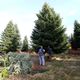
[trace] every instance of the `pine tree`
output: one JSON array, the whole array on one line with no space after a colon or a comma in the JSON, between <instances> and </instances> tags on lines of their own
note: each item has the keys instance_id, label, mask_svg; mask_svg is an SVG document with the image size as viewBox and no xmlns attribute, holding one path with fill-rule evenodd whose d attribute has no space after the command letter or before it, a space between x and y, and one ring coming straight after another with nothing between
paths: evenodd
<instances>
[{"instance_id":1,"label":"pine tree","mask_svg":"<svg viewBox=\"0 0 80 80\"><path fill-rule=\"evenodd\" d=\"M0 48L1 48L1 51L9 52L9 51L16 51L19 45L20 42L20 37L19 37L19 34L17 33L17 30L16 30L17 28L15 28L15 26L12 21L9 21L9 23L7 24L7 27L5 28L1 36L1 47ZM17 44L16 43L17 43ZM16 45L15 45L16 44Z\"/></svg>"},{"instance_id":2,"label":"pine tree","mask_svg":"<svg viewBox=\"0 0 80 80\"><path fill-rule=\"evenodd\" d=\"M74 47L76 48L80 48L80 23L77 22L79 21L75 21L74 24L74 35L73 33L74 41L74 45L75 43Z\"/></svg>"},{"instance_id":3,"label":"pine tree","mask_svg":"<svg viewBox=\"0 0 80 80\"><path fill-rule=\"evenodd\" d=\"M28 43L27 36L25 36L23 41L22 50L23 51L28 51Z\"/></svg>"},{"instance_id":4,"label":"pine tree","mask_svg":"<svg viewBox=\"0 0 80 80\"><path fill-rule=\"evenodd\" d=\"M15 32L15 34L13 38L12 43L13 45L12 50L15 51L19 49L21 49L21 44L22 46L20 35L19 30L17 26L17 24L15 24L14 26Z\"/></svg>"},{"instance_id":5,"label":"pine tree","mask_svg":"<svg viewBox=\"0 0 80 80\"><path fill-rule=\"evenodd\" d=\"M39 14L37 14L38 19L35 21L35 28L33 29L32 36L31 37L33 45L32 43L32 45L35 49L41 45L45 47L46 49L47 46L51 46L54 52L56 53L60 53L64 52L67 48L67 36L65 34L65 29L63 25L62 26L62 21L59 15L55 13L54 9L53 8L49 8L51 7L46 3L45 3L42 8L42 9Z\"/></svg>"}]
</instances>

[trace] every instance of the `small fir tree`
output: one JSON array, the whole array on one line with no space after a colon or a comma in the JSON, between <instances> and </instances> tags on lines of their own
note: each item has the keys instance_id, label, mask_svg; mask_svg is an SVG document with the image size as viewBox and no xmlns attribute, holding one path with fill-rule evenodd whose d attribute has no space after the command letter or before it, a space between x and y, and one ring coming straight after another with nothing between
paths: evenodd
<instances>
[{"instance_id":1,"label":"small fir tree","mask_svg":"<svg viewBox=\"0 0 80 80\"><path fill-rule=\"evenodd\" d=\"M27 36L25 36L23 42L22 47L22 51L28 51L28 43Z\"/></svg>"}]
</instances>

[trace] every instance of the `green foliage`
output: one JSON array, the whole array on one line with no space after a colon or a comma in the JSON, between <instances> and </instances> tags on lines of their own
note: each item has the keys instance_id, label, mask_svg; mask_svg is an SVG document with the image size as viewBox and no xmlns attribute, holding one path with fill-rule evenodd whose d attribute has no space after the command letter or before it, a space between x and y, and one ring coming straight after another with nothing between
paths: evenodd
<instances>
[{"instance_id":1,"label":"green foliage","mask_svg":"<svg viewBox=\"0 0 80 80\"><path fill-rule=\"evenodd\" d=\"M8 54L11 65L12 64L14 63L14 67L15 71L14 69L15 73L15 74L19 73L19 72L23 74L29 73L31 70L32 65L30 59L30 55L27 53L18 54L20 53L13 53L12 52L8 53Z\"/></svg>"},{"instance_id":2,"label":"green foliage","mask_svg":"<svg viewBox=\"0 0 80 80\"><path fill-rule=\"evenodd\" d=\"M5 67L9 66L10 65L9 60L7 55L6 54L0 57L0 66Z\"/></svg>"},{"instance_id":3,"label":"green foliage","mask_svg":"<svg viewBox=\"0 0 80 80\"><path fill-rule=\"evenodd\" d=\"M4 30L1 36L0 46L1 44L0 49L0 50L5 52L14 51L16 51L19 47L20 49L20 37L19 32L16 24L15 26L12 22L11 20L7 25L7 26Z\"/></svg>"},{"instance_id":4,"label":"green foliage","mask_svg":"<svg viewBox=\"0 0 80 80\"><path fill-rule=\"evenodd\" d=\"M28 61L22 61L20 66L21 68L21 73L24 74L32 72L31 71L31 67L32 67L30 62Z\"/></svg>"},{"instance_id":5,"label":"green foliage","mask_svg":"<svg viewBox=\"0 0 80 80\"><path fill-rule=\"evenodd\" d=\"M28 43L27 36L25 36L23 41L22 50L23 51L28 51Z\"/></svg>"},{"instance_id":6,"label":"green foliage","mask_svg":"<svg viewBox=\"0 0 80 80\"><path fill-rule=\"evenodd\" d=\"M12 42L13 46L12 44L12 50L13 52L19 49L21 49L21 44L22 46L20 35L17 25L16 23L14 26L15 32L15 36L13 38Z\"/></svg>"},{"instance_id":7,"label":"green foliage","mask_svg":"<svg viewBox=\"0 0 80 80\"><path fill-rule=\"evenodd\" d=\"M4 68L1 73L1 76L4 78L9 77L9 73L7 69L5 68Z\"/></svg>"},{"instance_id":8,"label":"green foliage","mask_svg":"<svg viewBox=\"0 0 80 80\"><path fill-rule=\"evenodd\" d=\"M72 49L75 49L76 48L74 40L74 37L72 33L69 39L70 44Z\"/></svg>"},{"instance_id":9,"label":"green foliage","mask_svg":"<svg viewBox=\"0 0 80 80\"><path fill-rule=\"evenodd\" d=\"M13 52L9 52L8 55L10 63L14 63L15 62L16 64L16 60L15 59L18 54L17 54Z\"/></svg>"},{"instance_id":10,"label":"green foliage","mask_svg":"<svg viewBox=\"0 0 80 80\"><path fill-rule=\"evenodd\" d=\"M79 24L76 20L74 23L74 31L73 38L72 42L73 42L75 48L80 48L80 22Z\"/></svg>"},{"instance_id":11,"label":"green foliage","mask_svg":"<svg viewBox=\"0 0 80 80\"><path fill-rule=\"evenodd\" d=\"M65 33L65 30L67 30L63 27L61 18L60 17L58 14L57 15L52 7L51 9L49 5L48 7L48 4L45 3L42 8L42 9L39 14L37 14L38 19L35 21L35 28L33 30L31 38L32 40L32 45L35 49L41 45L45 47L45 48L49 46L51 46L55 54L56 53L60 53L64 52L67 48L67 37Z\"/></svg>"},{"instance_id":12,"label":"green foliage","mask_svg":"<svg viewBox=\"0 0 80 80\"><path fill-rule=\"evenodd\" d=\"M0 67L3 66L4 66L4 61L2 56L0 56Z\"/></svg>"},{"instance_id":13,"label":"green foliage","mask_svg":"<svg viewBox=\"0 0 80 80\"><path fill-rule=\"evenodd\" d=\"M80 23L77 23L79 22L75 20L74 25L74 32L71 36L70 38L70 42L72 49L75 49L80 48Z\"/></svg>"},{"instance_id":14,"label":"green foliage","mask_svg":"<svg viewBox=\"0 0 80 80\"><path fill-rule=\"evenodd\" d=\"M19 62L15 64L14 69L14 74L18 74L21 73L21 69L19 63Z\"/></svg>"}]
</instances>

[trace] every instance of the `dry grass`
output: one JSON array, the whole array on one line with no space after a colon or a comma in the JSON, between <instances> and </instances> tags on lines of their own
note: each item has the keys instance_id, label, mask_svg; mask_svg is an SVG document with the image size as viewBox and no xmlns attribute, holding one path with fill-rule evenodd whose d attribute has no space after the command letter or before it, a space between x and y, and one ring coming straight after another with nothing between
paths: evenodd
<instances>
[{"instance_id":1,"label":"dry grass","mask_svg":"<svg viewBox=\"0 0 80 80\"><path fill-rule=\"evenodd\" d=\"M33 73L34 74L30 73L32 74L23 75L19 75L13 76L15 75L9 76L11 77L7 80L80 80L80 56L65 55L54 55L54 56L51 61L47 61L46 64L46 66L48 70L43 71L42 69L43 72L41 72L37 70L35 71L37 72L32 71ZM37 63L38 59L36 55L35 62L34 61L35 65L38 65L38 61ZM32 60L34 60L33 58Z\"/></svg>"}]
</instances>

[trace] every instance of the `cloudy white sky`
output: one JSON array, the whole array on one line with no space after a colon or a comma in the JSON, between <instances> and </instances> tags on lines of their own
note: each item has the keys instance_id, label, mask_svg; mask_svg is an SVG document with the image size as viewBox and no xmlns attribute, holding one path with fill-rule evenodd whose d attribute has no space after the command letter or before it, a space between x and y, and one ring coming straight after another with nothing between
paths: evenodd
<instances>
[{"instance_id":1,"label":"cloudy white sky","mask_svg":"<svg viewBox=\"0 0 80 80\"><path fill-rule=\"evenodd\" d=\"M62 17L62 22L64 26L65 27L67 28L66 32L69 36L73 31L73 25L75 20L78 20L80 23L80 0L0 0L0 35L4 30L9 21L11 20L18 25L19 30L21 35L22 40L23 38L26 34L28 38L30 41L30 38L32 30L33 29L35 24L34 23L35 20L37 19L36 14L37 12L38 14L40 10L41 10L44 3L45 2L46 2L52 7L53 7L56 12L56 13L60 14L61 19Z\"/></svg>"}]
</instances>

